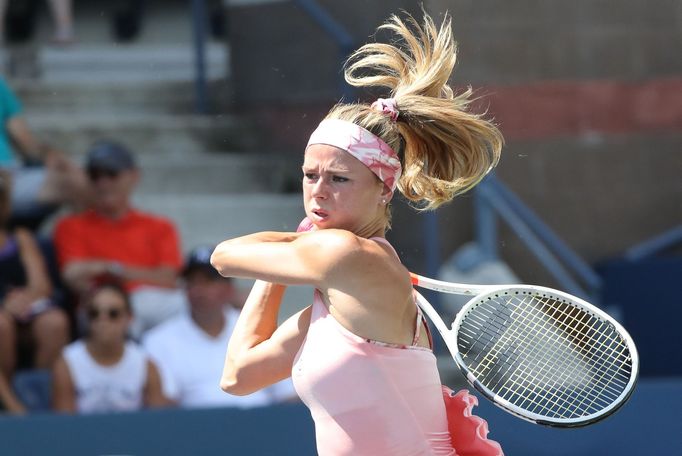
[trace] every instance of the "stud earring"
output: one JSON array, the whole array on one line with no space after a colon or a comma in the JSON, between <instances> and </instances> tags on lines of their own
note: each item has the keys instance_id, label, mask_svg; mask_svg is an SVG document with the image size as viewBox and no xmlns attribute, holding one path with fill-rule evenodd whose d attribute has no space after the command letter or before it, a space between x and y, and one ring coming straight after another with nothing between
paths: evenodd
<instances>
[{"instance_id":1,"label":"stud earring","mask_svg":"<svg viewBox=\"0 0 682 456\"><path fill-rule=\"evenodd\" d=\"M384 204L385 205L387 201L385 200L387 199L382 199L382 204Z\"/></svg>"}]
</instances>

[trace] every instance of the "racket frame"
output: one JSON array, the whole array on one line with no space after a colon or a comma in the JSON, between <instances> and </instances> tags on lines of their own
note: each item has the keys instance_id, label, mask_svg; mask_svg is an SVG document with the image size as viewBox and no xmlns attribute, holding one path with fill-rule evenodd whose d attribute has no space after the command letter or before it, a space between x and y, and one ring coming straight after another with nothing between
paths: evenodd
<instances>
[{"instance_id":1,"label":"racket frame","mask_svg":"<svg viewBox=\"0 0 682 456\"><path fill-rule=\"evenodd\" d=\"M415 290L418 305L427 315L441 335L451 355L460 371L474 388L499 407L516 416L532 423L555 427L577 427L589 425L610 416L628 400L635 388L639 370L639 357L633 340L624 328L613 318L597 307L577 297L561 291L545 287L519 284L503 285L472 285L452 283L428 278L411 273L413 285L439 292L473 296L459 311L450 330L435 309L420 293ZM574 305L613 325L616 331L623 339L628 347L632 368L628 382L619 396L608 406L597 412L576 418L557 418L531 412L515 405L496 394L480 382L468 368L460 353L457 340L459 329L463 320L470 311L481 303L496 295L514 294L517 293L549 296Z\"/></svg>"}]
</instances>

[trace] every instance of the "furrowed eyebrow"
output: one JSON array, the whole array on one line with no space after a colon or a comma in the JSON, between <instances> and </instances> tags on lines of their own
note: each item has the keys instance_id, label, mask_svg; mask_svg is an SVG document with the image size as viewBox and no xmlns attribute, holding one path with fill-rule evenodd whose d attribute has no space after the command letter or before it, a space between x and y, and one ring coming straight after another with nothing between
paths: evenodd
<instances>
[{"instance_id":1,"label":"furrowed eyebrow","mask_svg":"<svg viewBox=\"0 0 682 456\"><path fill-rule=\"evenodd\" d=\"M351 169L337 168L335 169L327 169L323 171L323 173L330 174L342 174L351 173ZM317 169L313 168L307 168L303 165L302 170L304 172L317 172Z\"/></svg>"}]
</instances>

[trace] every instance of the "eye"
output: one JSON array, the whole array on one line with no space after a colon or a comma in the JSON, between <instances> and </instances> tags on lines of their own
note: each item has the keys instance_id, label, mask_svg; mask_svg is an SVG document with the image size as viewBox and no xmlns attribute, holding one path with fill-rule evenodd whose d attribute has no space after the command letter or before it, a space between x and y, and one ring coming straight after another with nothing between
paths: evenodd
<instances>
[{"instance_id":1,"label":"eye","mask_svg":"<svg viewBox=\"0 0 682 456\"><path fill-rule=\"evenodd\" d=\"M309 173L304 173L304 177L307 179L311 180L315 180L317 178L317 174L308 172Z\"/></svg>"},{"instance_id":2,"label":"eye","mask_svg":"<svg viewBox=\"0 0 682 456\"><path fill-rule=\"evenodd\" d=\"M333 181L336 182L347 182L349 179L343 176L340 176L337 175L333 176Z\"/></svg>"}]
</instances>

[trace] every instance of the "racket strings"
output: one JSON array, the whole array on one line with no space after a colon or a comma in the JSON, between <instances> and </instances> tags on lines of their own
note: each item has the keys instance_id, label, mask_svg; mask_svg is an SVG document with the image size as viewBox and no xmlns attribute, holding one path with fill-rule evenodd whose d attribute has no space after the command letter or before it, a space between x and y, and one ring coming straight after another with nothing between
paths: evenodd
<instances>
[{"instance_id":1,"label":"racket strings","mask_svg":"<svg viewBox=\"0 0 682 456\"><path fill-rule=\"evenodd\" d=\"M534 411L537 411L538 407L542 405L557 407L556 401L552 401L547 392L557 388L565 390L567 386L566 383L567 379L571 379L572 386L578 385L585 382L590 372L580 365L580 361L573 357L568 364L573 366L572 370L566 372L555 380L553 385L544 378L540 378L536 375L529 375L525 371L523 374L529 377L529 383L534 386L532 393L536 395L536 404L521 403L522 405L529 408ZM565 358L566 352L564 351L565 343L565 338L563 343L550 352L554 355L549 358L556 366L557 358L557 354L561 358ZM560 338L561 334L554 331L545 332L545 339L556 339L557 333ZM518 393L518 386L527 387L527 384L517 382L512 390L514 393ZM544 340L544 349L547 353L547 340ZM549 329L545 321L544 328L545 330ZM537 391L540 391L539 398L537 396ZM549 364L547 359L545 359L545 364ZM581 371L583 375L577 377ZM556 352L558 347L560 353ZM572 405L576 405L574 400ZM563 359L564 364L567 360ZM557 380L561 381L558 384ZM588 397L591 394L587 393ZM525 402L528 402L527 397Z\"/></svg>"},{"instance_id":2,"label":"racket strings","mask_svg":"<svg viewBox=\"0 0 682 456\"><path fill-rule=\"evenodd\" d=\"M577 372L575 372L579 364L576 362L572 371L567 372L567 377L575 379L575 384L587 384L601 386L608 388L611 384L608 382L603 382L599 376L591 378L589 383L585 383L585 378L576 378ZM585 328L593 329L593 324L599 322L599 320L592 318L591 321L592 325L586 324L580 318L576 320L583 327L576 325L577 330L582 332L582 336L572 340L581 345L581 349L585 347ZM581 357L570 361L587 361L588 367L593 368L595 363L588 357ZM554 315L549 314L551 317L555 317L557 313L564 313L566 316L566 307L557 306L554 310ZM568 316L573 317L572 313L579 313L580 311L576 308L572 307L568 307ZM558 324L558 328L565 330L571 328L563 323ZM586 313L582 313L581 317L587 317ZM586 371L583 373L594 373L591 371ZM574 335L569 333L568 336L571 337ZM560 314L557 318L561 319ZM599 324L602 326L603 322ZM570 349L572 347L566 347ZM580 350L584 353L584 350ZM596 344L598 347L599 343Z\"/></svg>"},{"instance_id":3,"label":"racket strings","mask_svg":"<svg viewBox=\"0 0 682 456\"><path fill-rule=\"evenodd\" d=\"M629 378L629 374L632 370L631 360L626 346L612 327L601 320L598 325L608 327L608 335L602 333L598 339L601 344L600 348L607 347L600 352L596 351L596 361L594 356L589 357L596 363L602 363L602 367L597 372L594 381L588 385L589 387L581 397L580 401L574 407L579 408L598 408L602 406L599 400L607 404L616 400L627 386ZM595 355L594 351L590 355Z\"/></svg>"},{"instance_id":4,"label":"racket strings","mask_svg":"<svg viewBox=\"0 0 682 456\"><path fill-rule=\"evenodd\" d=\"M539 404L544 402L555 407L559 405L547 393L557 386L551 384L551 380L557 380L547 375L540 377L544 369L546 371L552 367L552 359L556 360L556 349L553 357L548 350L538 351L532 346L526 344L524 357L534 356L536 360L537 365L530 369L530 366L517 366L517 377L508 378L504 388L508 391L510 396L518 396L522 393L522 406L529 408L532 403ZM492 359L496 357L499 364L500 360L498 356L493 355ZM525 332L526 340L530 332ZM491 383L489 378L483 380ZM521 340L521 346L525 340ZM498 384L492 384L493 388ZM509 331L507 335L512 334Z\"/></svg>"},{"instance_id":5,"label":"racket strings","mask_svg":"<svg viewBox=\"0 0 682 456\"><path fill-rule=\"evenodd\" d=\"M514 405L545 416L564 417L583 416L602 409L617 399L627 385L632 366L627 347L617 331L609 324L570 303L522 292L520 296L509 294L485 300L471 310L460 326L460 351L470 369L483 385Z\"/></svg>"},{"instance_id":6,"label":"racket strings","mask_svg":"<svg viewBox=\"0 0 682 456\"><path fill-rule=\"evenodd\" d=\"M569 386L575 388L581 385L589 385L602 388L602 390L609 388L610 384L602 380L600 375L594 376L594 363L583 358L575 358L569 359L567 364L564 353L560 355L560 366L568 365L573 367L562 373L558 379L561 383L555 381L555 385L550 385L565 392ZM541 406L551 404L556 407L561 406L561 412L564 416L568 416L586 408L581 406L585 399L588 398L593 405L600 396L594 390L578 389L574 391L573 400L569 400L564 404L557 405L554 401L547 400L543 403L531 404L530 410L534 412L542 411ZM566 320L562 313L566 314L566 306L562 309L560 305L549 316L558 320ZM578 322L582 324L581 332L587 326L579 318ZM572 316L571 312L578 310L574 308L569 308L568 317ZM565 341L569 339L558 339L563 341L561 351L566 347ZM554 353L553 362L557 360L556 353ZM579 364L585 361L587 361L587 366ZM559 324L559 329L565 329ZM599 406L606 405L600 402ZM580 357L580 351L576 354ZM617 393L613 398L617 398ZM580 328L580 325L575 326Z\"/></svg>"},{"instance_id":7,"label":"racket strings","mask_svg":"<svg viewBox=\"0 0 682 456\"><path fill-rule=\"evenodd\" d=\"M525 349L524 357L534 357L538 365L534 366L525 365L520 367L515 376L511 378L509 384L502 386L512 395L519 396L521 392L526 392L525 396L520 397L522 406L529 409L535 403L535 409L542 404L550 405L554 407L560 406L550 393L554 389L561 386L556 384L558 380L566 381L569 377L560 372L555 372L553 360L557 359L557 355L565 361L567 353L557 353L558 349L548 350L539 350L540 344L530 344L528 339L531 333L527 332L519 344ZM547 333L544 346L547 347L549 341L557 334Z\"/></svg>"},{"instance_id":8,"label":"racket strings","mask_svg":"<svg viewBox=\"0 0 682 456\"><path fill-rule=\"evenodd\" d=\"M574 368L572 371L568 371L560 380L562 380L562 384L566 382L566 378L570 378L575 385L576 381L578 384L586 382L584 376L590 373L584 369L578 369L579 372L582 371L584 375L583 374L582 378L576 376L578 375L575 368L580 366L580 363L573 363ZM543 384L540 378L536 376L530 378L531 383L534 384L536 390L542 391L542 387L549 389L550 387L554 386L563 388L567 385L561 384L552 385L547 383ZM555 363L557 359L557 353L555 349L552 358ZM556 338L557 333L553 332L544 334L550 334L551 338ZM546 399L547 394L541 394L540 399ZM560 357L565 358L565 353L559 353ZM518 388L516 388L512 391L518 391ZM546 322L545 324L545 330L547 329ZM560 351L564 348L559 347ZM521 384L521 386L526 386L525 384ZM528 404L524 404L522 405L528 406ZM545 343L545 348L548 345ZM570 361L576 361L574 359ZM546 340L543 342L548 342ZM537 409L537 406L534 408ZM549 401L550 403L553 401ZM544 401L547 402L547 400Z\"/></svg>"},{"instance_id":9,"label":"racket strings","mask_svg":"<svg viewBox=\"0 0 682 456\"><path fill-rule=\"evenodd\" d=\"M558 387L563 387L563 385L553 385L545 378L539 377L540 372L537 368L532 372L528 372L528 369L523 366L521 368L522 382L514 378L509 379L505 386L509 393L517 396L523 393L521 405L532 410L537 409L537 406L542 405L556 407L561 406L549 394L552 390ZM546 369L550 364L551 358L547 357L538 363L545 366L539 366ZM536 407L530 407L535 403Z\"/></svg>"}]
</instances>

